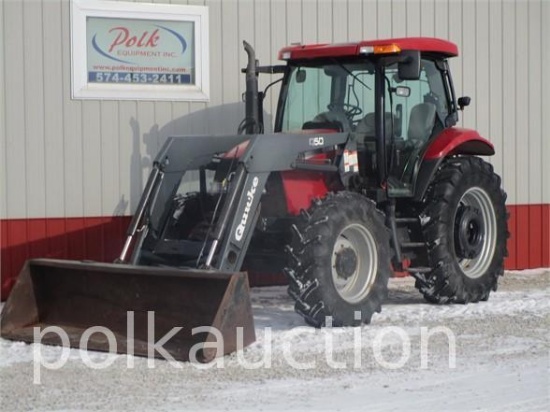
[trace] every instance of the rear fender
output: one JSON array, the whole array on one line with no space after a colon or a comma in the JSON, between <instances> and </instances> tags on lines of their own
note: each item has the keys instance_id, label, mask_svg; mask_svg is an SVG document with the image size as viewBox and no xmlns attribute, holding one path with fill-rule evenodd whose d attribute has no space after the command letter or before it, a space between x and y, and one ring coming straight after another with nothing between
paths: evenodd
<instances>
[{"instance_id":1,"label":"rear fender","mask_svg":"<svg viewBox=\"0 0 550 412\"><path fill-rule=\"evenodd\" d=\"M480 155L489 156L495 153L493 144L489 141L480 136L478 132L474 130L450 127L444 130L432 141L424 155L425 160L441 159L453 155L459 154Z\"/></svg>"},{"instance_id":2,"label":"rear fender","mask_svg":"<svg viewBox=\"0 0 550 412\"><path fill-rule=\"evenodd\" d=\"M490 156L495 154L494 146L490 141L480 136L478 132L474 130L452 127L444 130L432 141L425 152L415 179L415 193L414 200L421 201L429 185L432 181L436 172L445 158L456 155L473 155Z\"/></svg>"}]
</instances>

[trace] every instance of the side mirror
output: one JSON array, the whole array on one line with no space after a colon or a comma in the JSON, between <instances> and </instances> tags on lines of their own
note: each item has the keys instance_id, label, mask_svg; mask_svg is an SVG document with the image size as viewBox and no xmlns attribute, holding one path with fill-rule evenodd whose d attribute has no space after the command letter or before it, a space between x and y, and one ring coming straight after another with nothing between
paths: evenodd
<instances>
[{"instance_id":1,"label":"side mirror","mask_svg":"<svg viewBox=\"0 0 550 412\"><path fill-rule=\"evenodd\" d=\"M305 82L306 78L306 71L301 69L298 69L296 73L296 81L297 83L301 83Z\"/></svg>"},{"instance_id":2,"label":"side mirror","mask_svg":"<svg viewBox=\"0 0 550 412\"><path fill-rule=\"evenodd\" d=\"M467 96L463 96L458 99L458 102L459 110L463 111L465 107L469 106L471 102L471 98Z\"/></svg>"},{"instance_id":3,"label":"side mirror","mask_svg":"<svg viewBox=\"0 0 550 412\"><path fill-rule=\"evenodd\" d=\"M402 60L398 62L398 75L401 80L418 80L420 77L420 51L416 50L406 50L401 52Z\"/></svg>"}]
</instances>

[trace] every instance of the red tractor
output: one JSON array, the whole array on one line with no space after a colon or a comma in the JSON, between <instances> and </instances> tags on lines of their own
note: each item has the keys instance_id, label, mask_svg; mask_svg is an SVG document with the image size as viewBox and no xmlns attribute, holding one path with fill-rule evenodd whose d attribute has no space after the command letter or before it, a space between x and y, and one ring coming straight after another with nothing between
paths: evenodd
<instances>
[{"instance_id":1,"label":"red tractor","mask_svg":"<svg viewBox=\"0 0 550 412\"><path fill-rule=\"evenodd\" d=\"M293 46L282 49L279 55L288 65L270 70L284 72L274 132L305 134L310 150L270 148L269 155L277 158L279 152L292 150L292 167L271 175L261 203L277 209L259 216L266 233L257 237L267 242L277 234L268 231L271 215L282 216L271 225L274 232L283 231L281 239L291 238L285 248L288 258L285 270L290 282L289 293L296 302L295 308L311 325L322 326L326 316L332 316L334 325L355 325L369 322L374 311L379 311L387 293L387 284L393 270L406 271L416 278L416 286L428 301L434 303L468 303L487 299L491 290L496 290L498 278L503 272L507 236L505 198L500 177L494 173L492 166L478 157L494 155L493 145L473 130L457 128L458 114L471 100L467 97L456 98L447 59L458 54L456 45L447 41L428 38L407 38L332 45ZM253 110L249 109L248 125L263 129ZM263 243L255 240L248 255L264 253ZM278 146L294 147L292 137ZM247 72L251 78L254 71L253 56Z\"/></svg>"},{"instance_id":2,"label":"red tractor","mask_svg":"<svg viewBox=\"0 0 550 412\"><path fill-rule=\"evenodd\" d=\"M246 74L246 115L236 136L170 137L158 155L117 265L39 261L29 263L31 281L21 280L20 292L34 283L34 291L49 288L49 300L38 300L37 305L66 305L70 299L75 306L59 309L55 324L70 324L76 340L81 332L74 324L110 324L114 311L131 308L149 310L164 301L167 314L171 304L188 306L186 321L212 323L231 313L233 324L250 326L251 318L245 307L233 312L233 306L248 303L247 288L228 288L224 296L211 281L241 270L286 274L296 310L309 324L320 327L330 315L334 326L367 324L386 299L388 281L394 271L406 271L416 278L416 286L430 303L465 303L487 300L503 271L507 234L506 196L491 165L478 157L494 155L494 146L475 131L456 127L459 111L470 103L469 97L456 98L447 59L458 55L456 44L434 38L404 38L343 44L297 45L281 49L279 56L287 64L278 66L258 66L252 47L245 43L248 59ZM263 73L280 74L281 89L273 134L264 134L262 101L266 92L258 92L258 76ZM22 338L22 333L12 333L17 324L3 321L3 336ZM62 318L78 312L80 317L69 322ZM175 297L177 286L184 282L186 287ZM86 296L87 306L73 296ZM211 309L224 304L224 311ZM53 294L55 286L65 291ZM166 324L175 321L167 315ZM15 300L7 308L17 307Z\"/></svg>"}]
</instances>

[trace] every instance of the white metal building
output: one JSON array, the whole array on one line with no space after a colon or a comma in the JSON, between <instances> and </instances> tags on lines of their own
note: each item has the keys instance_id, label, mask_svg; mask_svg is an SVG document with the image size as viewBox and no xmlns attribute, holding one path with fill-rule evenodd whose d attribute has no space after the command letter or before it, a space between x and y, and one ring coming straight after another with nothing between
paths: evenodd
<instances>
[{"instance_id":1,"label":"white metal building","mask_svg":"<svg viewBox=\"0 0 550 412\"><path fill-rule=\"evenodd\" d=\"M277 52L283 46L295 42L316 43L410 36L433 36L451 40L459 46L460 56L450 60L457 94L472 96L472 103L463 114L463 126L476 129L496 145L496 155L490 160L503 177L511 217L508 268L550 267L550 80L547 74L550 63L550 0L230 0L152 1L148 2L204 5L208 7L210 95L209 102L124 100L71 100L71 17L69 0L0 0L0 195L2 291L5 297L26 258L35 256L110 260L117 255L128 218L133 213L153 159L163 139L172 134L233 134L245 111L240 97L245 87L240 69L247 63L241 40L252 43L262 64L276 64ZM273 90L266 105L267 114L274 115L277 92ZM261 80L265 87L269 75Z\"/></svg>"}]
</instances>

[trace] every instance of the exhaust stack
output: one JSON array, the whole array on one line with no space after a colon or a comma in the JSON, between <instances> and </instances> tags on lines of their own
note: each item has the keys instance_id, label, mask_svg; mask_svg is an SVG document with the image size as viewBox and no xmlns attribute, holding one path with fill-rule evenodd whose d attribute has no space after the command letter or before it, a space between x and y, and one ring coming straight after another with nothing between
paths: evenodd
<instances>
[{"instance_id":1,"label":"exhaust stack","mask_svg":"<svg viewBox=\"0 0 550 412\"><path fill-rule=\"evenodd\" d=\"M248 63L245 71L246 75L245 107L245 117L246 125L245 130L246 134L258 134L261 130L261 121L259 113L258 76L258 70L257 72L258 62L253 47L248 42L243 41L244 48L248 56Z\"/></svg>"}]
</instances>

